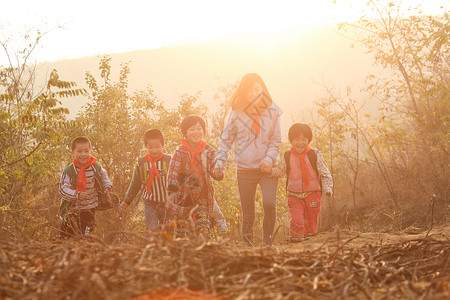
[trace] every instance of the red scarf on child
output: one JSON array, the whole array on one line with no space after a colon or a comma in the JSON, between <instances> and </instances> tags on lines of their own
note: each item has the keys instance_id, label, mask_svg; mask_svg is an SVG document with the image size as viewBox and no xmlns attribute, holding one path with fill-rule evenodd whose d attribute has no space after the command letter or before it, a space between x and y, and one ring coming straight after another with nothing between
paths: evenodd
<instances>
[{"instance_id":1,"label":"red scarf on child","mask_svg":"<svg viewBox=\"0 0 450 300\"><path fill-rule=\"evenodd\" d=\"M189 143L186 139L182 139L182 145L186 147L189 150L191 158L191 168L195 175L196 171L197 171L199 172L196 174L200 174L203 171L201 162L199 171L197 167L196 161L202 162L201 161L201 152L206 148L207 144L206 142L202 141L199 142L195 149L192 149Z\"/></svg>"},{"instance_id":2,"label":"red scarf on child","mask_svg":"<svg viewBox=\"0 0 450 300\"><path fill-rule=\"evenodd\" d=\"M148 153L145 155L146 161L150 162L151 166L148 176L146 186L147 193L150 195L150 193L155 175L160 179L161 179L160 173L158 171L156 167L156 162L160 160L163 156L163 153L159 153L161 154L153 160L150 154Z\"/></svg>"},{"instance_id":3,"label":"red scarf on child","mask_svg":"<svg viewBox=\"0 0 450 300\"><path fill-rule=\"evenodd\" d=\"M86 178L85 172L84 170L88 167L94 164L97 160L95 157L91 156L89 160L86 164L82 166L78 161L74 159L73 162L74 165L79 168L78 179L76 190L77 191L84 191L87 183Z\"/></svg>"},{"instance_id":4,"label":"red scarf on child","mask_svg":"<svg viewBox=\"0 0 450 300\"><path fill-rule=\"evenodd\" d=\"M300 162L300 166L302 175L302 179L305 185L305 190L306 190L309 184L309 180L308 175L310 175L309 169L307 166L305 159L306 154L312 149L308 146L301 154L299 153L292 147L290 151L293 154L298 158Z\"/></svg>"}]
</instances>

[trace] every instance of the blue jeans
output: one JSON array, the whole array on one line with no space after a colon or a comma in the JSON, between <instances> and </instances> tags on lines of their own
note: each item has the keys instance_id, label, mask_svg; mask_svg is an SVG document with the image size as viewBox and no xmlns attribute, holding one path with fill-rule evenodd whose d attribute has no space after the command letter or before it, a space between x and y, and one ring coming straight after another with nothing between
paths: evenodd
<instances>
[{"instance_id":1,"label":"blue jeans","mask_svg":"<svg viewBox=\"0 0 450 300\"><path fill-rule=\"evenodd\" d=\"M258 183L262 189L264 216L263 223L263 243L269 245L271 244L276 220L276 199L278 178L269 176L263 173L258 169L242 169L237 171L237 177L241 203L242 213L242 232L244 242L253 245L253 228L255 220L255 196L257 185Z\"/></svg>"},{"instance_id":2,"label":"blue jeans","mask_svg":"<svg viewBox=\"0 0 450 300\"><path fill-rule=\"evenodd\" d=\"M158 224L164 224L166 217L166 213L165 206L166 208L166 203L162 202L158 203L159 202L154 202L150 203L145 203L145 210L144 214L145 216L145 220L146 230L156 231L160 230Z\"/></svg>"}]
</instances>

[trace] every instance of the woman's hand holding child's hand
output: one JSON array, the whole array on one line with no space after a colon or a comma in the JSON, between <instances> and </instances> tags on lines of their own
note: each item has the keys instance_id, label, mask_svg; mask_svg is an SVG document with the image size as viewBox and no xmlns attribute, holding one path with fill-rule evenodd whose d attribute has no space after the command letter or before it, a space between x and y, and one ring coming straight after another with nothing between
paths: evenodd
<instances>
[{"instance_id":1,"label":"woman's hand holding child's hand","mask_svg":"<svg viewBox=\"0 0 450 300\"><path fill-rule=\"evenodd\" d=\"M270 162L266 160L262 160L259 165L260 169L263 173L270 174L272 173L272 169L273 163Z\"/></svg>"}]
</instances>

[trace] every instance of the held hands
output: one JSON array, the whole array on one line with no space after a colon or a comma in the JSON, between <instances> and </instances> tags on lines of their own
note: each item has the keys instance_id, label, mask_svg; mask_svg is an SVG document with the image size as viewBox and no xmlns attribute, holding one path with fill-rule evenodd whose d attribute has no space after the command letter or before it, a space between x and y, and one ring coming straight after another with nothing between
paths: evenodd
<instances>
[{"instance_id":1,"label":"held hands","mask_svg":"<svg viewBox=\"0 0 450 300\"><path fill-rule=\"evenodd\" d=\"M273 163L270 162L266 160L262 160L259 165L259 167L262 172L270 175L272 173L272 169Z\"/></svg>"},{"instance_id":2,"label":"held hands","mask_svg":"<svg viewBox=\"0 0 450 300\"><path fill-rule=\"evenodd\" d=\"M223 177L224 170L224 166L222 165L215 164L213 171L214 176L219 177Z\"/></svg>"},{"instance_id":3,"label":"held hands","mask_svg":"<svg viewBox=\"0 0 450 300\"><path fill-rule=\"evenodd\" d=\"M173 204L175 202L177 195L176 193L173 193L169 194L167 198L167 202Z\"/></svg>"}]
</instances>

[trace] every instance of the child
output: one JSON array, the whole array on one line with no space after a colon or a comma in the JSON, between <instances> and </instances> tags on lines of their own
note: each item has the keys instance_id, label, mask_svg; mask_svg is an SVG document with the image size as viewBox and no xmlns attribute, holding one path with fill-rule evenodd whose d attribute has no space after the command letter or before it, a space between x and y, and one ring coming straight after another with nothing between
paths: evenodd
<instances>
[{"instance_id":1,"label":"child","mask_svg":"<svg viewBox=\"0 0 450 300\"><path fill-rule=\"evenodd\" d=\"M216 167L214 171L217 175L223 174L223 170L229 151L233 146L235 162L237 167L237 178L242 211L242 227L243 241L248 245L253 246L253 230L255 219L255 194L258 183L262 191L264 215L263 224L263 244L271 247L276 219L276 196L278 179L270 176L273 165L277 160L281 143L280 113L276 106L272 103L272 99L262 78L257 73L249 73L244 75L230 100L231 112L226 126L222 134L220 145L218 149Z\"/></svg>"},{"instance_id":2,"label":"child","mask_svg":"<svg viewBox=\"0 0 450 300\"><path fill-rule=\"evenodd\" d=\"M92 150L91 143L87 137L77 137L72 141L71 148L71 154L73 158L73 163L67 166L62 173L59 190L62 197L59 214L62 224L60 236L64 238L70 236L77 234L87 235L94 229L95 221L95 208L99 205L98 195L98 191L104 192L108 201L111 202L110 193L112 186L111 182L106 172L92 155Z\"/></svg>"},{"instance_id":3,"label":"child","mask_svg":"<svg viewBox=\"0 0 450 300\"><path fill-rule=\"evenodd\" d=\"M147 154L143 157L139 158L127 192L124 201L119 208L123 211L130 205L137 194L143 188L142 196L145 206L145 219L146 229L154 232L159 230L159 225L164 224L166 216L165 209L167 197L167 189L166 178L171 156L163 153L164 139L162 132L157 129L150 129L145 132L144 137L144 145L147 150Z\"/></svg>"},{"instance_id":4,"label":"child","mask_svg":"<svg viewBox=\"0 0 450 300\"><path fill-rule=\"evenodd\" d=\"M194 210L195 226L197 233L202 234L206 238L210 238L210 219L213 215L215 202L214 197L214 191L211 180L211 176L216 180L221 180L223 176L215 176L212 172L214 165L215 149L202 140L205 134L205 122L200 116L190 115L183 120L181 124L181 131L183 135L182 143L175 152L170 163L168 175L168 186L169 198L167 204L168 211L178 217L184 219L190 218L189 213L197 204L199 206Z\"/></svg>"},{"instance_id":5,"label":"child","mask_svg":"<svg viewBox=\"0 0 450 300\"><path fill-rule=\"evenodd\" d=\"M323 191L328 198L332 195L333 184L331 175L327 167L322 154L318 149L311 149L309 145L312 139L312 133L311 129L307 124L296 123L291 126L288 135L292 148L284 153L284 157L279 162L272 170L272 175L278 177L287 175L286 188L286 192L288 199L288 204L291 217L290 224L290 238L292 242L300 241L309 234L317 233L317 223L321 205L321 192Z\"/></svg>"}]
</instances>

